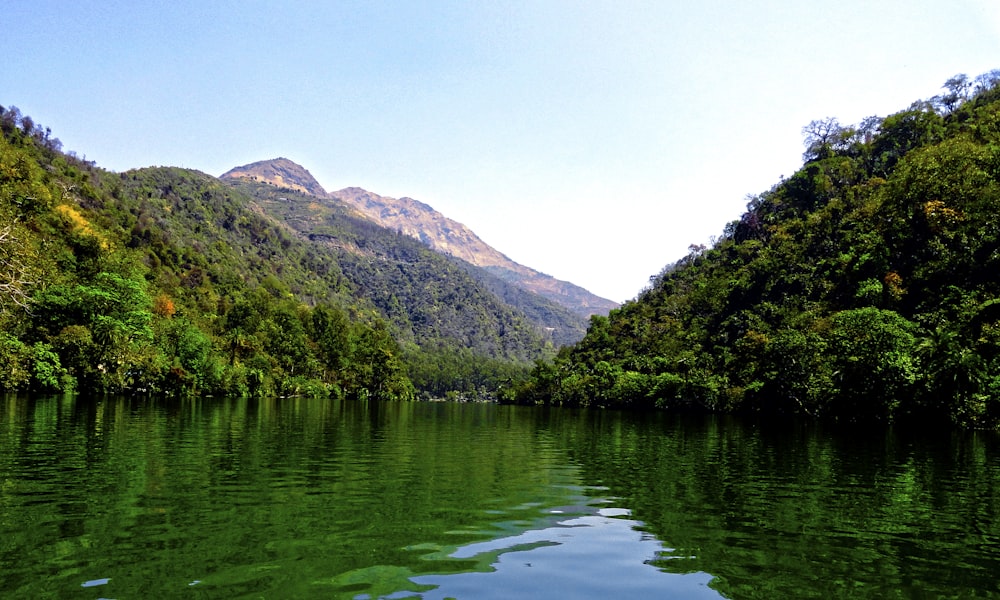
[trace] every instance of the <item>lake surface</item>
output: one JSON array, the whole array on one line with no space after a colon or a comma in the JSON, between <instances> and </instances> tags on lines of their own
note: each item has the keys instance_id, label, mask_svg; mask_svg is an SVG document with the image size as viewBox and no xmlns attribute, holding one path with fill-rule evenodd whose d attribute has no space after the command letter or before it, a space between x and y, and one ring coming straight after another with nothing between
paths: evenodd
<instances>
[{"instance_id":1,"label":"lake surface","mask_svg":"<svg viewBox=\"0 0 1000 600\"><path fill-rule=\"evenodd\" d=\"M437 403L362 403L303 400L172 400L2 397L0 401L0 598L877 598L1000 597L1000 443L994 434L949 431L913 435L890 430L835 429L807 422L762 423L729 418Z\"/></svg>"}]
</instances>

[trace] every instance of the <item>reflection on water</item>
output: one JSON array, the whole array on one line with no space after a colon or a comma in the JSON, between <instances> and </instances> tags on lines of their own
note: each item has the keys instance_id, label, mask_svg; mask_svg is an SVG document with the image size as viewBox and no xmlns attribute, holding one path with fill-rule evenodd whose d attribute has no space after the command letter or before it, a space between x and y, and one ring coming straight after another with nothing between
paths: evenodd
<instances>
[{"instance_id":1,"label":"reflection on water","mask_svg":"<svg viewBox=\"0 0 1000 600\"><path fill-rule=\"evenodd\" d=\"M41 598L300 597L342 598L637 597L817 598L1000 597L1000 460L995 436L978 433L908 436L890 431L833 431L802 423L765 424L722 419L437 403L382 404L295 400L159 400L4 397L0 405L0 596Z\"/></svg>"},{"instance_id":2,"label":"reflection on water","mask_svg":"<svg viewBox=\"0 0 1000 600\"><path fill-rule=\"evenodd\" d=\"M674 574L701 571L713 574L712 587L729 598L867 598L1000 597L1000 456L997 435L978 432L865 430L857 427L833 428L810 422L765 422L713 417L690 419L658 414L645 416L593 413L583 420L562 412L552 412L552 430L588 483L608 486L644 523L643 527L675 549L669 559L653 563Z\"/></svg>"},{"instance_id":3,"label":"reflection on water","mask_svg":"<svg viewBox=\"0 0 1000 600\"><path fill-rule=\"evenodd\" d=\"M652 598L663 597L686 598L722 598L707 586L712 576L700 572L668 578L650 563L668 551L659 540L636 529L641 523L623 517L629 513L625 509L605 508L594 514L557 521L552 526L529 530L517 535L467 545L458 549L450 556L475 558L484 567L476 571L449 575L430 575L412 578L416 583L434 586L422 595L426 599L467 598L498 599L521 598ZM392 598L403 598L405 594L395 594Z\"/></svg>"}]
</instances>

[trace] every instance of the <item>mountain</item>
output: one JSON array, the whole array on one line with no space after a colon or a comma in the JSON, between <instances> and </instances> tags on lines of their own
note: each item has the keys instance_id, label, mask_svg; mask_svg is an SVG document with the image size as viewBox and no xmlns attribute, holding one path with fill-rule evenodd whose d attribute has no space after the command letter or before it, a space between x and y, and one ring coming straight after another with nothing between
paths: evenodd
<instances>
[{"instance_id":1,"label":"mountain","mask_svg":"<svg viewBox=\"0 0 1000 600\"><path fill-rule=\"evenodd\" d=\"M229 186L252 198L254 206L302 239L324 248L335 256L340 269L362 295L371 302L396 325L401 339L413 341L424 347L436 344L436 339L442 335L455 343L489 355L515 342L530 330L559 347L577 341L585 334L586 321L580 316L536 294L531 294L498 279L488 272L433 250L418 240L373 222L348 205L330 197L321 197L249 178L226 178ZM484 310L489 314L516 314L518 319L527 319L528 323L507 328L500 338L490 341L480 339L483 323L468 321ZM523 360L530 355L529 344L513 355L506 351L499 354Z\"/></svg>"},{"instance_id":2,"label":"mountain","mask_svg":"<svg viewBox=\"0 0 1000 600\"><path fill-rule=\"evenodd\" d=\"M221 176L220 179L240 179L245 178L279 187L292 189L316 196L324 197L327 193L315 178L303 167L285 158L277 158L269 160L260 161L232 169Z\"/></svg>"},{"instance_id":3,"label":"mountain","mask_svg":"<svg viewBox=\"0 0 1000 600\"><path fill-rule=\"evenodd\" d=\"M750 200L745 213L727 226L711 248L699 249L666 267L636 300L593 320L585 338L535 370L531 381L520 390L520 400L529 403L698 409L710 411L820 416L854 424L913 419L936 427L946 423L1000 430L1000 70L975 78L955 77L945 84L948 94L922 101L884 118L872 117L853 127L828 118L807 125L805 162L797 172Z\"/></svg>"},{"instance_id":4,"label":"mountain","mask_svg":"<svg viewBox=\"0 0 1000 600\"><path fill-rule=\"evenodd\" d=\"M577 285L557 279L515 262L482 240L466 226L446 217L425 203L406 197L397 199L378 195L355 187L329 193L334 197L352 206L379 224L420 240L434 249L485 269L501 279L525 290L539 294L585 317L597 314L605 314L619 304L595 295Z\"/></svg>"},{"instance_id":5,"label":"mountain","mask_svg":"<svg viewBox=\"0 0 1000 600\"><path fill-rule=\"evenodd\" d=\"M520 290L467 263L432 250L422 242L376 224L341 201L329 197L289 160L269 163L265 183L249 177L222 180L195 170L159 166L114 173L61 151L58 140L14 107L0 107L0 391L147 393L175 395L298 395L393 399L451 396L489 398L504 394L528 373L532 363L554 353L554 345L583 335L583 318L538 296Z\"/></svg>"},{"instance_id":6,"label":"mountain","mask_svg":"<svg viewBox=\"0 0 1000 600\"><path fill-rule=\"evenodd\" d=\"M382 226L421 241L433 249L488 271L493 276L524 290L538 294L586 318L596 314L605 314L619 304L597 296L574 284L559 280L517 263L487 244L466 226L446 217L425 203L407 197L399 198L385 197L354 186L327 194L307 170L284 158L279 158L237 167L223 174L220 178L225 180L246 179L307 192L317 196L336 199L354 208L361 214Z\"/></svg>"}]
</instances>

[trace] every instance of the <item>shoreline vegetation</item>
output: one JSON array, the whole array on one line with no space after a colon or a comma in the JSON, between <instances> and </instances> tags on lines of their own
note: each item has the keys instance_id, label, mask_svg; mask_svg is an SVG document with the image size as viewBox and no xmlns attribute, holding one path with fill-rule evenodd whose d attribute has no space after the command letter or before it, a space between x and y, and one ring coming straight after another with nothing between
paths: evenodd
<instances>
[{"instance_id":1,"label":"shoreline vegetation","mask_svg":"<svg viewBox=\"0 0 1000 600\"><path fill-rule=\"evenodd\" d=\"M561 350L555 360L539 362L517 393L518 402L578 406L681 409L767 414L801 414L858 423L914 420L996 430L1000 418L1000 70L972 78L958 74L943 85L945 92L885 118L871 117L856 125L844 125L832 118L813 121L804 128L806 149L802 168L767 191L748 198L747 211L709 247L691 246L689 255L666 267L635 300L592 321L584 341Z\"/></svg>"},{"instance_id":2,"label":"shoreline vegetation","mask_svg":"<svg viewBox=\"0 0 1000 600\"><path fill-rule=\"evenodd\" d=\"M316 216L289 204L280 217L265 210L277 190L250 182L227 183L198 171L157 166L114 174L62 148L58 138L14 107L0 108L0 391L263 396L307 396L386 400L443 399L568 406L804 415L861 423L914 419L996 430L1000 414L1000 69L973 78L960 74L946 81L943 93L894 114L847 126L829 117L807 124L802 168L761 194L748 197L747 211L708 247L695 244L688 255L665 267L635 299L603 316L593 316L583 341L555 350L545 335L456 266L424 246L331 205L316 236L301 227ZM284 202L295 190L280 190Z\"/></svg>"},{"instance_id":3,"label":"shoreline vegetation","mask_svg":"<svg viewBox=\"0 0 1000 600\"><path fill-rule=\"evenodd\" d=\"M313 197L241 181L228 183L194 170L154 166L116 174L61 148L61 142L14 106L0 109L0 391L12 392L242 396L303 396L385 400L493 396L505 382L524 378L535 358L553 353L551 345L518 310L500 300L457 265L417 241L377 226L332 202L317 224L322 236L308 236L267 211L276 194L306 207L317 202ZM286 218L316 218L307 212Z\"/></svg>"}]
</instances>

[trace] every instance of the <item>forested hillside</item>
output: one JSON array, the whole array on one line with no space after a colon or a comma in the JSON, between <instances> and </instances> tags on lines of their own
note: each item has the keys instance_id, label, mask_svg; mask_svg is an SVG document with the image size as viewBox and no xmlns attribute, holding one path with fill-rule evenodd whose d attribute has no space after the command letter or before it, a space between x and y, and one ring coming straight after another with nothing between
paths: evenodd
<instances>
[{"instance_id":1,"label":"forested hillside","mask_svg":"<svg viewBox=\"0 0 1000 600\"><path fill-rule=\"evenodd\" d=\"M996 427L1000 420L1000 94L1000 70L974 78L955 76L944 85L945 93L884 118L873 117L851 127L828 118L810 123L804 130L807 148L802 169L751 200L742 218L729 224L712 248L692 248L691 254L664 269L638 298L605 317L593 317L585 340L535 368L531 382L520 390L520 401L575 405L690 408L703 410L820 415L847 421L889 421L902 417L946 419L969 426Z\"/></svg>"},{"instance_id":2,"label":"forested hillside","mask_svg":"<svg viewBox=\"0 0 1000 600\"><path fill-rule=\"evenodd\" d=\"M233 187L201 172L172 168L149 168L115 174L61 151L59 141L13 107L0 111L0 390L233 394L306 394L409 399L415 395L488 394L525 373L531 361L547 352L544 333L452 262L414 241L350 215L345 207L325 206L320 216L310 210L299 215L314 227L307 233L295 227L296 211L314 201L292 204L289 191L250 183ZM271 204L289 207L286 222L268 213Z\"/></svg>"},{"instance_id":3,"label":"forested hillside","mask_svg":"<svg viewBox=\"0 0 1000 600\"><path fill-rule=\"evenodd\" d=\"M557 346L579 341L585 332L585 320L542 296L524 292L463 261L434 251L421 242L395 230L376 225L336 199L238 178L225 178L226 182L254 199L255 204L303 238L326 248L361 295L370 299L397 327L403 338L423 346L431 339L446 338L481 355L512 358L522 361L536 357L541 343L540 333Z\"/></svg>"},{"instance_id":4,"label":"forested hillside","mask_svg":"<svg viewBox=\"0 0 1000 600\"><path fill-rule=\"evenodd\" d=\"M355 187L327 193L307 169L285 158L278 158L236 167L221 175L220 179L238 186L250 182L267 185L243 186L245 191L257 198L272 197L263 204L270 214L291 224L302 233L314 237L314 228L337 229L337 223L325 223L326 218L343 222L345 214L359 216L388 230L405 235L449 258L469 275L544 331L557 347L582 340L590 314L605 314L619 304L601 298L571 283L559 280L514 262L479 238L470 228L446 217L426 204L406 197L397 199L383 196ZM320 236L336 241L336 237L320 232ZM273 195L269 185L281 190ZM302 193L283 194L283 190ZM344 206L353 210L344 214Z\"/></svg>"},{"instance_id":5,"label":"forested hillside","mask_svg":"<svg viewBox=\"0 0 1000 600\"><path fill-rule=\"evenodd\" d=\"M600 297L572 283L559 280L517 263L479 238L474 232L463 224L448 218L425 203L407 197L397 198L385 197L354 187L329 193L330 197L342 201L381 225L421 240L431 248L475 266L489 273L492 278L503 281L532 294L523 296L527 299L536 295L577 314L574 324L578 323L579 334L572 336L572 342L580 341L585 331L587 319L594 314L605 314L619 304ZM565 328L565 318L547 325L560 330Z\"/></svg>"}]
</instances>

